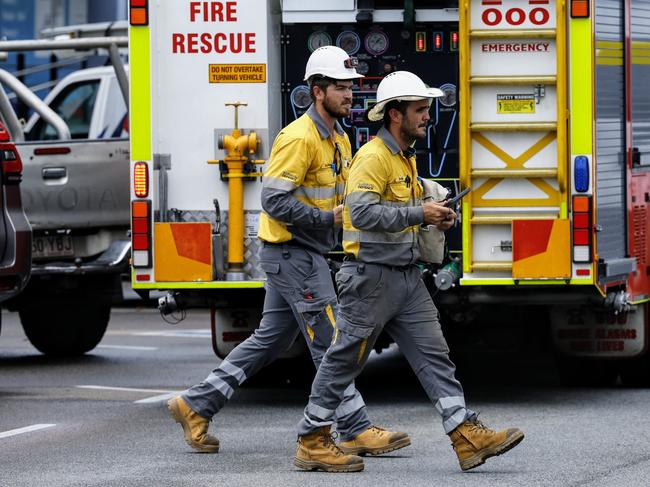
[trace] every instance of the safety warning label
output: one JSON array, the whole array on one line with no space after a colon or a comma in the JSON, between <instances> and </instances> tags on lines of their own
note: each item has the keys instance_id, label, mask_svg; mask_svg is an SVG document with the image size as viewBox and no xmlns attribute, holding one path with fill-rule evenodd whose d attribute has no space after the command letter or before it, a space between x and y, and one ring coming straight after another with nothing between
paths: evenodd
<instances>
[{"instance_id":1,"label":"safety warning label","mask_svg":"<svg viewBox=\"0 0 650 487\"><path fill-rule=\"evenodd\" d=\"M497 94L497 113L502 114L525 113L535 113L535 94Z\"/></svg>"},{"instance_id":2,"label":"safety warning label","mask_svg":"<svg viewBox=\"0 0 650 487\"><path fill-rule=\"evenodd\" d=\"M266 64L209 64L209 83L266 83Z\"/></svg>"}]
</instances>

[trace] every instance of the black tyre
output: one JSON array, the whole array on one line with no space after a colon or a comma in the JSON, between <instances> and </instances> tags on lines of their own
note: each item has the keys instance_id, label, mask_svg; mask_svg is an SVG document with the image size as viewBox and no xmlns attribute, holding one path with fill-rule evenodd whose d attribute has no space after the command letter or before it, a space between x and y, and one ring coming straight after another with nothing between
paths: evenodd
<instances>
[{"instance_id":1,"label":"black tyre","mask_svg":"<svg viewBox=\"0 0 650 487\"><path fill-rule=\"evenodd\" d=\"M106 330L110 317L110 305L97 305L93 306L67 303L56 307L52 306L36 306L20 309L19 314L24 331L32 345L44 354L52 356L76 356L81 355L93 349L101 340Z\"/></svg>"}]
</instances>

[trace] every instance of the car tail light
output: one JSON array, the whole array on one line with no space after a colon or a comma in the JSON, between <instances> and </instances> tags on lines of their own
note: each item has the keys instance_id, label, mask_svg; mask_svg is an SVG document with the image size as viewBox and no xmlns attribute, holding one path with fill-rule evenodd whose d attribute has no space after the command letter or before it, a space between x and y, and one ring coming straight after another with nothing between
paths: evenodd
<instances>
[{"instance_id":1,"label":"car tail light","mask_svg":"<svg viewBox=\"0 0 650 487\"><path fill-rule=\"evenodd\" d=\"M11 140L10 134L3 124L0 122L0 164L2 168L3 179L4 183L19 183L21 180L23 167L21 159L14 144L10 142Z\"/></svg>"},{"instance_id":2,"label":"car tail light","mask_svg":"<svg viewBox=\"0 0 650 487\"><path fill-rule=\"evenodd\" d=\"M0 144L0 163L2 167L3 181L7 184L16 184L20 182L22 178L22 173L23 167L21 159L13 144Z\"/></svg>"},{"instance_id":3,"label":"car tail light","mask_svg":"<svg viewBox=\"0 0 650 487\"><path fill-rule=\"evenodd\" d=\"M147 268L151 267L151 244L152 240L151 221L151 200L138 200L131 203L132 207L132 264L134 268Z\"/></svg>"},{"instance_id":4,"label":"car tail light","mask_svg":"<svg viewBox=\"0 0 650 487\"><path fill-rule=\"evenodd\" d=\"M572 226L573 263L588 263L592 262L592 200L591 196L573 196L573 202L572 209L573 213Z\"/></svg>"},{"instance_id":5,"label":"car tail light","mask_svg":"<svg viewBox=\"0 0 650 487\"><path fill-rule=\"evenodd\" d=\"M589 190L590 170L589 165L589 161L588 157L584 156L576 156L574 160L574 184L576 192L585 193Z\"/></svg>"},{"instance_id":6,"label":"car tail light","mask_svg":"<svg viewBox=\"0 0 650 487\"><path fill-rule=\"evenodd\" d=\"M130 0L130 14L129 16L130 24L134 26L144 26L148 25L148 0Z\"/></svg>"},{"instance_id":7,"label":"car tail light","mask_svg":"<svg viewBox=\"0 0 650 487\"><path fill-rule=\"evenodd\" d=\"M140 161L134 164L134 192L136 197L143 198L147 197L149 192L149 178L148 163Z\"/></svg>"}]
</instances>

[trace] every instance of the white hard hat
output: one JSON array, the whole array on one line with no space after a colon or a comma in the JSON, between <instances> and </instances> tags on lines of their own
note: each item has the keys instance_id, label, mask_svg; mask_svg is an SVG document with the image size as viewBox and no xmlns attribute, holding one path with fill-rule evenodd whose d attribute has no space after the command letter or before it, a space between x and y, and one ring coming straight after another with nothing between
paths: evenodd
<instances>
[{"instance_id":1,"label":"white hard hat","mask_svg":"<svg viewBox=\"0 0 650 487\"><path fill-rule=\"evenodd\" d=\"M361 78L364 76L357 73L355 67L358 63L357 59L350 57L348 53L339 47L333 46L324 46L314 50L307 62L304 80L308 80L312 75L319 75L338 80L347 80L352 79Z\"/></svg>"},{"instance_id":2,"label":"white hard hat","mask_svg":"<svg viewBox=\"0 0 650 487\"><path fill-rule=\"evenodd\" d=\"M368 119L372 121L378 121L382 119L384 115L384 109L387 103L394 100L403 101L415 101L425 99L431 99L443 96L445 95L440 89L434 88L428 88L422 80L416 75L407 71L396 71L387 75L380 83L377 90L377 103L367 112Z\"/></svg>"}]
</instances>

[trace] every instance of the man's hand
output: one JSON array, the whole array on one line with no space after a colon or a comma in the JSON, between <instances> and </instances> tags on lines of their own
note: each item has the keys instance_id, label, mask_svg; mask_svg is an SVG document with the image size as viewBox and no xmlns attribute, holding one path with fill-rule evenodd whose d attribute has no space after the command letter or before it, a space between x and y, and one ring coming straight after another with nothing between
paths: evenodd
<instances>
[{"instance_id":1,"label":"man's hand","mask_svg":"<svg viewBox=\"0 0 650 487\"><path fill-rule=\"evenodd\" d=\"M342 225L343 217L343 210L344 206L342 205L338 205L333 209L334 219L334 225L336 226L340 226Z\"/></svg>"},{"instance_id":2,"label":"man's hand","mask_svg":"<svg viewBox=\"0 0 650 487\"><path fill-rule=\"evenodd\" d=\"M457 215L452 209L445 206L441 203L433 202L423 202L424 223L428 225L434 225L441 229L440 225L450 225L446 228L450 228L453 224Z\"/></svg>"}]
</instances>

